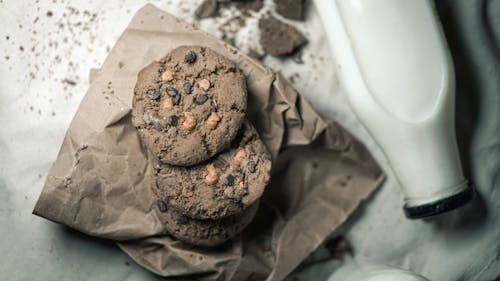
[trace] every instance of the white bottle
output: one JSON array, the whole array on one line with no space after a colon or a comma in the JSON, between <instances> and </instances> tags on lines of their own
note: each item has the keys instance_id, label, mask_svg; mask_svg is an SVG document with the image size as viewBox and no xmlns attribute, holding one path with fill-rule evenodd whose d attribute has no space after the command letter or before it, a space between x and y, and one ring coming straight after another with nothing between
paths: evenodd
<instances>
[{"instance_id":1,"label":"white bottle","mask_svg":"<svg viewBox=\"0 0 500 281\"><path fill-rule=\"evenodd\" d=\"M339 75L347 91L350 104L357 116L385 153L402 187L405 197L405 213L410 218L420 218L435 215L458 207L468 202L473 197L473 190L468 185L462 171L455 136L454 122L455 84L453 67L443 34L430 1L425 0L315 0L332 48L339 65Z\"/></svg>"}]
</instances>

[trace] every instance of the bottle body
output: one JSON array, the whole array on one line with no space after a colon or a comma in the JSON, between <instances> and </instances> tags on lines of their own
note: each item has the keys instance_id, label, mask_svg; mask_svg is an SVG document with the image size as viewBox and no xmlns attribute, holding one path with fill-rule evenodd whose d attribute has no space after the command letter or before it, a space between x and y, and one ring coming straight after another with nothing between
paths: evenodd
<instances>
[{"instance_id":1,"label":"bottle body","mask_svg":"<svg viewBox=\"0 0 500 281\"><path fill-rule=\"evenodd\" d=\"M461 167L455 135L454 124L455 82L452 62L444 37L430 1L411 1L389 0L380 1L360 0L341 0L329 2L324 0L317 0L317 6L328 6L319 9L325 24L332 48L340 65L339 74L348 93L349 102L357 116L384 152L401 185L405 198L405 210L408 217L416 218L434 215L459 206L469 200L471 195ZM330 9L334 15L326 15L323 9Z\"/></svg>"}]
</instances>

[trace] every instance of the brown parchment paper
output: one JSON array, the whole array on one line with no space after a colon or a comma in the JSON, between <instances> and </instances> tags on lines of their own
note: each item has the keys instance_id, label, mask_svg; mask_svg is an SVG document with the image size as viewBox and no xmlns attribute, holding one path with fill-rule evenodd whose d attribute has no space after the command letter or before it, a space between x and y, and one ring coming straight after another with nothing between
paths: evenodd
<instances>
[{"instance_id":1,"label":"brown parchment paper","mask_svg":"<svg viewBox=\"0 0 500 281\"><path fill-rule=\"evenodd\" d=\"M121 248L142 266L168 280L282 280L354 211L380 184L385 176L365 148L334 121L321 118L304 98L300 95L280 76L221 41L202 32L151 5L147 5L139 10L110 53L100 70L93 72L92 82L66 134L59 154L50 171L33 213L90 235L115 240ZM253 223L238 237L218 248L208 249L186 245L164 234L162 225L154 210L155 204L150 187L152 170L147 160L148 154L141 145L136 131L131 124L131 107L133 92L139 70L177 46L190 44L207 46L235 61L245 73L249 92L248 116L257 129L273 157L272 179L263 197L261 206Z\"/></svg>"}]
</instances>

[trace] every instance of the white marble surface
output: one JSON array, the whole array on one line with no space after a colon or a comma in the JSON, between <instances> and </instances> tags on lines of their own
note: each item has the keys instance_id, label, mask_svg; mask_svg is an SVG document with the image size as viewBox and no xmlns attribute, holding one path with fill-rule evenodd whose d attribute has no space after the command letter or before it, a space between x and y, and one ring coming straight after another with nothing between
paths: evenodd
<instances>
[{"instance_id":1,"label":"white marble surface","mask_svg":"<svg viewBox=\"0 0 500 281\"><path fill-rule=\"evenodd\" d=\"M200 1L136 1L132 0L110 1L100 0L30 1L0 0L0 156L0 249L3 254L0 264L0 280L155 280L154 276L136 265L112 243L87 237L32 215L31 211L52 162L55 158L67 127L88 85L88 70L98 67L137 9L149 2L192 23L192 11ZM388 180L343 229L355 248L355 261L387 264L413 270L432 280L494 280L500 273L500 219L498 213L500 202L500 169L500 52L500 1L447 1L438 4L452 48L457 70L457 129L466 171L481 193L480 198L464 209L431 221L412 221L405 219L401 210L402 196L384 157L376 145L358 123L347 105L341 85L336 76L336 64L330 54L321 24L312 4L308 8L307 22L295 24L310 40L303 53L304 65L289 59L266 58L264 63L294 79L296 88L306 96L320 112L336 119L366 143L388 174ZM256 46L256 15L252 15L235 36L236 45L243 49ZM326 280L326 276L342 263L337 260L311 266L297 275L303 280ZM227 15L221 19L208 19L200 23L201 28L215 35L220 35L219 27ZM266 0L264 9L259 14L272 10L272 1Z\"/></svg>"}]
</instances>

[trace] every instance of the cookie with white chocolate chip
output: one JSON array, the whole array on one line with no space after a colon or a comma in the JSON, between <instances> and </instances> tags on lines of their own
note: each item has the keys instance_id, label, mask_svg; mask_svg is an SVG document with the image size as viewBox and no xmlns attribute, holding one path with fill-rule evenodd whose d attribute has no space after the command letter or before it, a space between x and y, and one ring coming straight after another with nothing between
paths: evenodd
<instances>
[{"instance_id":1,"label":"cookie with white chocolate chip","mask_svg":"<svg viewBox=\"0 0 500 281\"><path fill-rule=\"evenodd\" d=\"M181 166L191 166L206 160L229 147L244 119L246 111L247 100L246 83L243 75L232 62L223 56L208 48L197 46L181 46L171 51L162 59L147 66L139 73L137 83L134 90L132 121L136 128L143 143L162 163Z\"/></svg>"},{"instance_id":2,"label":"cookie with white chocolate chip","mask_svg":"<svg viewBox=\"0 0 500 281\"><path fill-rule=\"evenodd\" d=\"M155 175L156 179L155 192L166 205L179 211L189 217L199 219L220 219L244 211L261 197L270 178L271 163L270 155L255 129L249 122L245 120L234 141L231 148L224 151L216 156L201 164L189 167L173 166L157 162L155 166Z\"/></svg>"}]
</instances>

